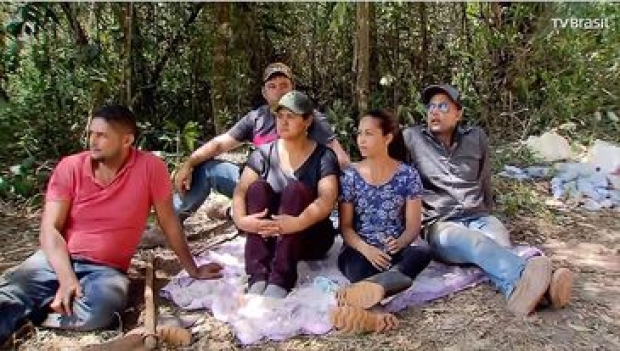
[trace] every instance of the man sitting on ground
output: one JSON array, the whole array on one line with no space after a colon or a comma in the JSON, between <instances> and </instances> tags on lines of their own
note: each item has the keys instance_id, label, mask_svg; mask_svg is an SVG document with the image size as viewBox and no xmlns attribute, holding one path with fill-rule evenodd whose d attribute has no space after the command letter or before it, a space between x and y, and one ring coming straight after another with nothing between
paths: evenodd
<instances>
[{"instance_id":1,"label":"man sitting on ground","mask_svg":"<svg viewBox=\"0 0 620 351\"><path fill-rule=\"evenodd\" d=\"M238 147L245 143L250 143L257 147L277 139L275 112L280 99L294 88L293 74L290 68L282 63L272 63L264 70L262 92L266 104L250 112L239 120L230 130L212 139L193 152L188 159L180 168L175 177L175 185L180 194L179 198L175 198L175 206L181 221L185 219L200 207L213 189L226 196L232 198L233 191L239 180L240 168L233 163L215 159L215 157ZM314 110L314 127L308 134L315 141L332 149L338 158L339 164L343 167L349 164L349 159L336 138L324 115Z\"/></svg>"},{"instance_id":2,"label":"man sitting on ground","mask_svg":"<svg viewBox=\"0 0 620 351\"><path fill-rule=\"evenodd\" d=\"M460 264L474 264L482 268L497 288L504 294L508 301L508 309L519 315L526 315L532 312L542 298L546 295L554 306L561 307L569 303L572 280L572 272L564 267L552 272L551 261L546 257L522 258L508 249L511 245L508 231L498 219L489 214L493 203L490 181L491 177L488 141L483 129L459 125L463 112L459 91L449 85L431 85L422 92L422 99L427 108L427 125L408 128L404 132L405 141L413 162L421 177L425 191L422 196L425 231L425 237L438 257L445 262Z\"/></svg>"},{"instance_id":3,"label":"man sitting on ground","mask_svg":"<svg viewBox=\"0 0 620 351\"><path fill-rule=\"evenodd\" d=\"M122 312L127 301L129 280L126 274L152 206L160 225L170 245L178 257L183 268L195 279L210 279L218 277L222 267L216 264L196 266L172 206L172 186L165 163L154 155L138 150L132 146L137 134L136 121L131 111L122 106L107 106L95 112L89 127L89 142L90 150L66 157L57 165L49 182L41 225L40 249L0 281L0 345L9 339L12 332L29 321L48 327L78 330L93 330L110 326L115 320L115 314Z\"/></svg>"}]
</instances>

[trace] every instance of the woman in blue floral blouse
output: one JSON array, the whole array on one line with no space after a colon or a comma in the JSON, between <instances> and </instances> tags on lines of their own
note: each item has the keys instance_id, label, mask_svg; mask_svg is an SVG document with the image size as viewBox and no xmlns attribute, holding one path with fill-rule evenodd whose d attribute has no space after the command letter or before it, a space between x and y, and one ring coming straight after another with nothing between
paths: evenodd
<instances>
[{"instance_id":1,"label":"woman in blue floral blouse","mask_svg":"<svg viewBox=\"0 0 620 351\"><path fill-rule=\"evenodd\" d=\"M351 306L366 309L378 303L384 298L408 288L416 277L429 263L431 259L429 246L413 244L419 236L421 225L421 206L422 184L416 169L406 163L406 151L397 118L389 112L384 110L369 111L359 122L357 142L363 160L346 169L341 177L340 206L340 227L345 244L338 260L339 269L353 284L340 290L337 295L340 306Z\"/></svg>"}]
</instances>

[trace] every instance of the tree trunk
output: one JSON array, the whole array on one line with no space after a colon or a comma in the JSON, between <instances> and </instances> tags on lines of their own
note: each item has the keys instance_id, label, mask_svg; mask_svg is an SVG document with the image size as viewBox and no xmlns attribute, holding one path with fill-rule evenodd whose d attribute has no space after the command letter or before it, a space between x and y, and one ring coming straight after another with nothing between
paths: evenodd
<instances>
[{"instance_id":1,"label":"tree trunk","mask_svg":"<svg viewBox=\"0 0 620 351\"><path fill-rule=\"evenodd\" d=\"M428 62L429 50L428 25L427 5L423 2L418 3L419 9L420 20L421 46L421 50L419 58L420 62L420 72L419 77L421 82L423 86L429 84L428 80L430 75L429 72Z\"/></svg>"},{"instance_id":2,"label":"tree trunk","mask_svg":"<svg viewBox=\"0 0 620 351\"><path fill-rule=\"evenodd\" d=\"M213 56L212 69L213 82L211 94L212 108L212 112L216 134L221 134L226 126L226 117L224 114L227 99L226 98L227 90L226 83L228 68L227 62L228 52L228 44L232 34L231 25L231 8L232 4L227 2L220 2L215 4L216 13L217 28Z\"/></svg>"},{"instance_id":3,"label":"tree trunk","mask_svg":"<svg viewBox=\"0 0 620 351\"><path fill-rule=\"evenodd\" d=\"M121 94L124 103L129 106L132 101L132 50L133 28L133 3L129 2L125 4L125 14L124 23L125 37L124 54L125 58L124 63L124 79L125 85L124 94Z\"/></svg>"},{"instance_id":4,"label":"tree trunk","mask_svg":"<svg viewBox=\"0 0 620 351\"><path fill-rule=\"evenodd\" d=\"M77 15L77 10L75 9L75 5L67 2L60 3L61 8L65 15L70 25L75 37L76 44L80 47L88 44L88 38L85 32L79 22Z\"/></svg>"},{"instance_id":5,"label":"tree trunk","mask_svg":"<svg viewBox=\"0 0 620 351\"><path fill-rule=\"evenodd\" d=\"M369 88L370 44L370 27L369 23L370 13L370 8L371 4L368 2L358 2L356 12L356 67L356 75L355 96L358 115L365 112L368 108Z\"/></svg>"},{"instance_id":6,"label":"tree trunk","mask_svg":"<svg viewBox=\"0 0 620 351\"><path fill-rule=\"evenodd\" d=\"M137 68L133 71L134 75L134 81L137 81L134 98L135 102L132 105L139 115L155 115L154 111L157 88L162 77L162 73L169 59L174 55L178 53L179 47L187 38L190 28L200 14L206 3L192 3L190 14L179 29L175 36L168 40L164 41L161 45L165 47L163 54L155 64L145 64L149 61L142 54L144 47L140 39L141 38L140 27L136 25L133 29L133 36L134 40L133 55L135 59L133 64ZM144 2L138 5L147 9L153 7L155 3ZM146 75L145 72L151 67L154 67ZM140 75L144 76L144 82L141 82ZM123 23L122 17L119 23ZM154 123L158 123L162 121L154 121Z\"/></svg>"},{"instance_id":7,"label":"tree trunk","mask_svg":"<svg viewBox=\"0 0 620 351\"><path fill-rule=\"evenodd\" d=\"M317 72L319 66L317 56L317 52L316 48L319 44L318 36L319 26L318 22L321 14L320 8L321 4L317 4L314 8L315 15L313 20L311 37L311 41L312 45L307 48L307 52L309 57L309 60L314 68L309 70L310 91L315 97L319 89L319 81L318 77L319 75Z\"/></svg>"},{"instance_id":8,"label":"tree trunk","mask_svg":"<svg viewBox=\"0 0 620 351\"><path fill-rule=\"evenodd\" d=\"M377 39L378 41L376 18L376 7L373 2L370 4L369 23L370 57L369 85L371 89L377 89L379 84L381 71L380 73L379 69L379 57L377 47Z\"/></svg>"},{"instance_id":9,"label":"tree trunk","mask_svg":"<svg viewBox=\"0 0 620 351\"><path fill-rule=\"evenodd\" d=\"M400 98L401 94L401 89L400 85L395 83L392 79L400 80L403 79L407 79L403 71L400 67L401 65L400 57L401 53L401 26L403 26L403 11L401 6L394 16L394 24L388 37L389 39L389 46L391 49L391 56L390 63L391 75L387 82L391 93L392 105L393 109L398 109L399 104L402 102ZM413 62L415 58L413 53L411 53L412 68L414 67ZM405 40L410 40L407 35ZM404 25L407 27L408 23Z\"/></svg>"},{"instance_id":10,"label":"tree trunk","mask_svg":"<svg viewBox=\"0 0 620 351\"><path fill-rule=\"evenodd\" d=\"M242 52L249 53L249 58L247 62L247 68L251 75L248 83L251 87L257 87L262 85L262 78L263 70L269 60L264 54L262 32L259 21L260 4L250 2L245 3L235 3L235 14L236 18L243 18L244 20L237 24L235 31L235 41L234 48L242 48ZM245 97L252 107L262 103L262 96L258 90L253 88L251 96Z\"/></svg>"}]
</instances>

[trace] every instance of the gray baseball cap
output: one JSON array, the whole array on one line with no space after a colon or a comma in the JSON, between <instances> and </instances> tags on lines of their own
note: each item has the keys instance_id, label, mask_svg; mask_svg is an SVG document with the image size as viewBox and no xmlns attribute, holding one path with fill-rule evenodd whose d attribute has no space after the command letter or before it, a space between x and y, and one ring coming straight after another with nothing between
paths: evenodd
<instances>
[{"instance_id":1,"label":"gray baseball cap","mask_svg":"<svg viewBox=\"0 0 620 351\"><path fill-rule=\"evenodd\" d=\"M285 94L279 101L276 110L277 111L282 108L286 108L296 114L301 115L305 115L312 114L314 107L312 102L307 95L299 91L294 90Z\"/></svg>"},{"instance_id":2,"label":"gray baseball cap","mask_svg":"<svg viewBox=\"0 0 620 351\"><path fill-rule=\"evenodd\" d=\"M459 91L454 87L448 84L443 84L441 85L431 85L425 88L422 93L422 101L425 105L429 103L433 96L439 93L446 94L458 107L460 110L462 107L461 96Z\"/></svg>"}]
</instances>

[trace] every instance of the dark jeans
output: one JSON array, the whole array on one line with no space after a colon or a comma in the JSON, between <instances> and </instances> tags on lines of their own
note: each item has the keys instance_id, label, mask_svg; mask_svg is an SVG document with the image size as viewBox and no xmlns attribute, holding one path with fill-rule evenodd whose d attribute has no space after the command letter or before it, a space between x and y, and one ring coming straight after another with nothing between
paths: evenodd
<instances>
[{"instance_id":1,"label":"dark jeans","mask_svg":"<svg viewBox=\"0 0 620 351\"><path fill-rule=\"evenodd\" d=\"M265 281L269 284L273 284L290 291L294 286L297 280L297 263L301 260L312 260L323 259L333 244L336 232L329 218L325 219L299 233L281 235L277 237L266 238L255 233L242 232L246 235L245 258L246 272L249 276L249 284L259 281ZM246 194L246 214L258 213L269 207L269 214L284 214L296 216L302 213L316 198L315 192L301 182L295 181L287 185L281 194L276 194L268 183L262 179L250 185Z\"/></svg>"},{"instance_id":2,"label":"dark jeans","mask_svg":"<svg viewBox=\"0 0 620 351\"><path fill-rule=\"evenodd\" d=\"M413 280L427 267L432 258L431 249L426 245L407 246L396 254L392 256L392 263L395 268ZM338 265L341 272L353 283L360 281L381 272L376 268L359 252L351 247L345 246L338 258Z\"/></svg>"}]
</instances>

